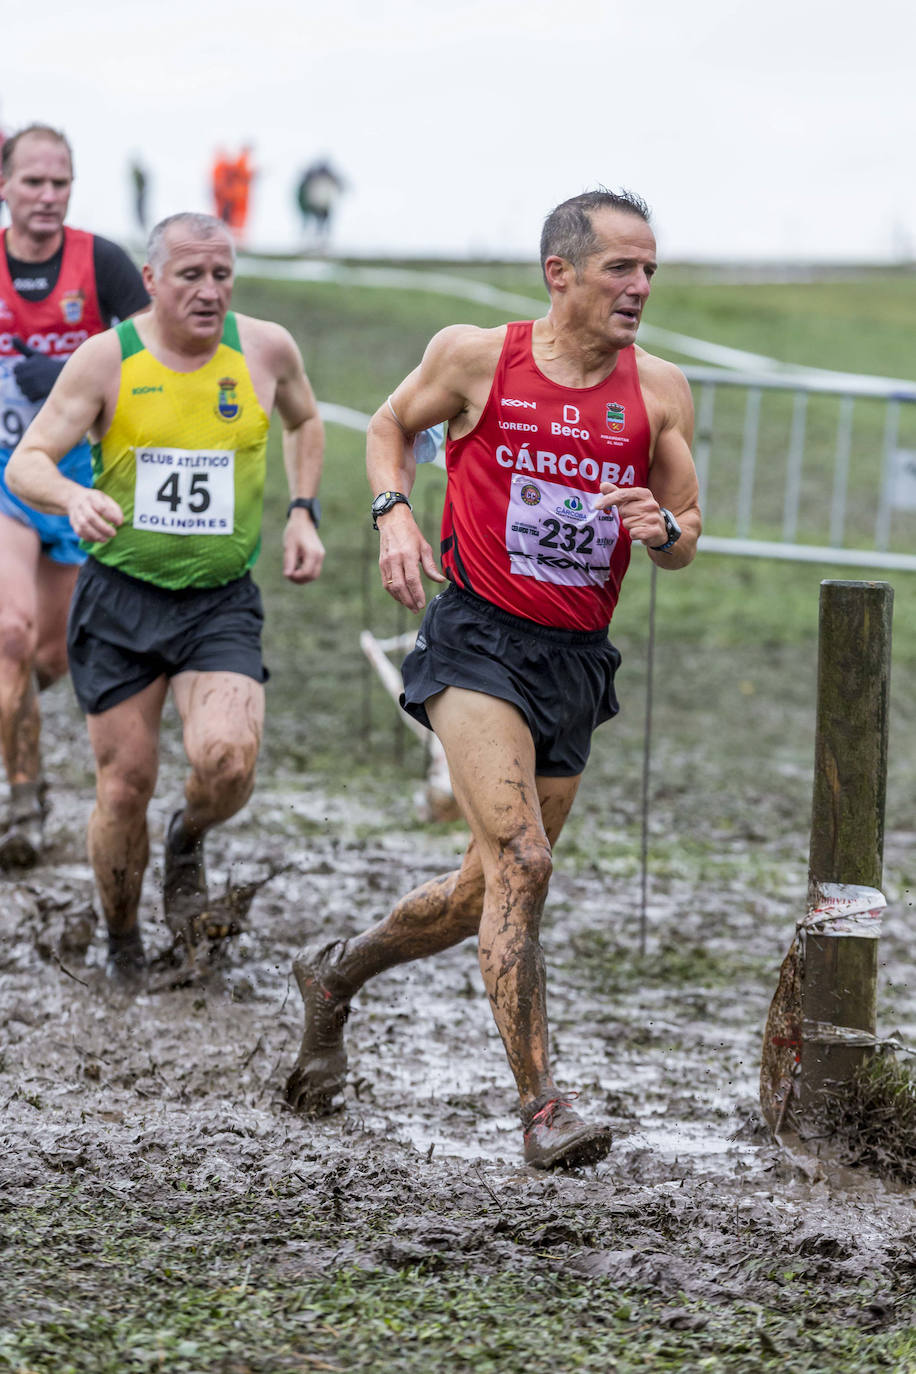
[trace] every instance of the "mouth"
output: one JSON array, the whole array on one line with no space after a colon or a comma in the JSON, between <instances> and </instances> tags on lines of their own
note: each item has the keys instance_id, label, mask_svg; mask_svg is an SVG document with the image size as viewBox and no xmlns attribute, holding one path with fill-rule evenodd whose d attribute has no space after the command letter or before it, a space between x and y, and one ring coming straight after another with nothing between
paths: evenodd
<instances>
[{"instance_id":1,"label":"mouth","mask_svg":"<svg viewBox=\"0 0 916 1374\"><path fill-rule=\"evenodd\" d=\"M620 308L614 311L614 314L634 324L639 324L640 312L634 308Z\"/></svg>"}]
</instances>

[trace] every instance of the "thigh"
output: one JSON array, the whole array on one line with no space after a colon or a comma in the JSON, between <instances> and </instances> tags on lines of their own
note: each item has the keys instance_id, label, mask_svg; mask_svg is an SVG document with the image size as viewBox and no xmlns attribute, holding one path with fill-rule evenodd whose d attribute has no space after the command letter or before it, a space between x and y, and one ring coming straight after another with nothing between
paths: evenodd
<instances>
[{"instance_id":1,"label":"thigh","mask_svg":"<svg viewBox=\"0 0 916 1374\"><path fill-rule=\"evenodd\" d=\"M502 699L451 686L427 701L428 716L445 749L455 794L464 813L485 870L504 844L520 836L552 843L560 833L578 789L580 776L539 778L536 774L534 743L527 722L518 708Z\"/></svg>"},{"instance_id":2,"label":"thigh","mask_svg":"<svg viewBox=\"0 0 916 1374\"><path fill-rule=\"evenodd\" d=\"M73 592L79 570L79 565L58 563L42 555L38 562L37 575L38 641L40 646L60 645L62 652L65 648L68 615Z\"/></svg>"},{"instance_id":3,"label":"thigh","mask_svg":"<svg viewBox=\"0 0 916 1374\"><path fill-rule=\"evenodd\" d=\"M153 683L103 712L87 715L87 728L100 775L113 775L128 781L141 788L154 786L158 763L159 733L161 716L168 686L167 678L161 677Z\"/></svg>"},{"instance_id":4,"label":"thigh","mask_svg":"<svg viewBox=\"0 0 916 1374\"><path fill-rule=\"evenodd\" d=\"M173 695L182 723L186 753L192 763L217 744L233 744L257 755L263 731L265 692L261 684L245 674L226 671L187 671L176 674L171 681Z\"/></svg>"},{"instance_id":5,"label":"thigh","mask_svg":"<svg viewBox=\"0 0 916 1374\"><path fill-rule=\"evenodd\" d=\"M33 623L37 621L37 584L39 564L41 560L39 539L35 531L27 525L7 514L0 512L0 586L3 590L2 611L15 612Z\"/></svg>"}]
</instances>

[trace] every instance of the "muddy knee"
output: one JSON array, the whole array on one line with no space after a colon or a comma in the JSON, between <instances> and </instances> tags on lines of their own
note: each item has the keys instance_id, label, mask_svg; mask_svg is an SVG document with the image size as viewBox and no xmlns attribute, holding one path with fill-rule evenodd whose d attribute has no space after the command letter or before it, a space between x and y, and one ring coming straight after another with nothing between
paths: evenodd
<instances>
[{"instance_id":1,"label":"muddy knee","mask_svg":"<svg viewBox=\"0 0 916 1374\"><path fill-rule=\"evenodd\" d=\"M97 800L99 808L105 815L116 818L120 822L129 822L144 817L155 786L155 776L139 771L123 774L115 774L104 771L99 774L97 781Z\"/></svg>"},{"instance_id":2,"label":"muddy knee","mask_svg":"<svg viewBox=\"0 0 916 1374\"><path fill-rule=\"evenodd\" d=\"M529 906L539 907L546 895L552 873L552 852L548 841L520 835L502 843L497 857L496 868L497 879Z\"/></svg>"},{"instance_id":3,"label":"muddy knee","mask_svg":"<svg viewBox=\"0 0 916 1374\"><path fill-rule=\"evenodd\" d=\"M8 663L19 665L30 664L34 657L37 645L36 625L33 619L13 608L0 612L0 658Z\"/></svg>"},{"instance_id":4,"label":"muddy knee","mask_svg":"<svg viewBox=\"0 0 916 1374\"><path fill-rule=\"evenodd\" d=\"M201 791L218 803L223 804L230 802L240 807L248 798L253 788L258 743L249 739L241 742L219 741L209 744L198 756L191 759L192 771L191 789Z\"/></svg>"}]
</instances>

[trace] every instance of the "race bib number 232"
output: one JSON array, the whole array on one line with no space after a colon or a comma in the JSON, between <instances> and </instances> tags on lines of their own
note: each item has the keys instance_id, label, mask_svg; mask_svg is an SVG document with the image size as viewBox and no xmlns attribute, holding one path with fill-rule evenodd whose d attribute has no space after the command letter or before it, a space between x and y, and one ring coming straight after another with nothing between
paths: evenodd
<instances>
[{"instance_id":1,"label":"race bib number 232","mask_svg":"<svg viewBox=\"0 0 916 1374\"><path fill-rule=\"evenodd\" d=\"M539 581L569 586L603 585L609 578L611 556L619 538L620 528L618 509L596 510L594 504L597 494L513 472L506 521L506 543L512 574L532 576Z\"/></svg>"},{"instance_id":2,"label":"race bib number 232","mask_svg":"<svg viewBox=\"0 0 916 1374\"><path fill-rule=\"evenodd\" d=\"M140 448L135 451L136 469L134 500L133 527L143 530L188 535L224 535L232 533L234 525L234 450L187 450L172 448Z\"/></svg>"}]
</instances>

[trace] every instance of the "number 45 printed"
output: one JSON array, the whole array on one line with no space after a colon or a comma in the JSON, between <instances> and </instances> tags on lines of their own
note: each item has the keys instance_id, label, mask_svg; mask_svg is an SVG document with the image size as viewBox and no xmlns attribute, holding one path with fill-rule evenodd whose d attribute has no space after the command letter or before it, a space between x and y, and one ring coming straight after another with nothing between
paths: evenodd
<instances>
[{"instance_id":1,"label":"number 45 printed","mask_svg":"<svg viewBox=\"0 0 916 1374\"><path fill-rule=\"evenodd\" d=\"M133 524L135 528L178 534L225 534L232 532L234 520L234 451L193 451L169 449L138 449L136 453L136 476Z\"/></svg>"}]
</instances>

